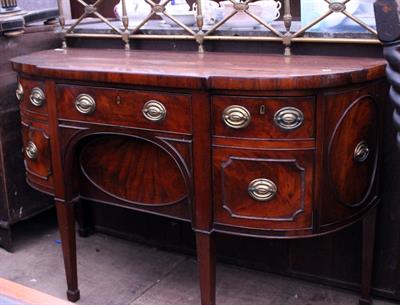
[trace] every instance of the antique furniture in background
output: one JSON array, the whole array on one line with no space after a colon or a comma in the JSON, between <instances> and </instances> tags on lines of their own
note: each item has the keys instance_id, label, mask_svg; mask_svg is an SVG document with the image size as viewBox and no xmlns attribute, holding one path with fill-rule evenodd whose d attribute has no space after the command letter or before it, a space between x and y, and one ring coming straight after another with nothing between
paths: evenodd
<instances>
[{"instance_id":1,"label":"antique furniture in background","mask_svg":"<svg viewBox=\"0 0 400 305\"><path fill-rule=\"evenodd\" d=\"M12 70L9 62L10 58L32 52L56 47L60 42L52 26L46 26L24 27L24 23L21 23L21 28L6 28L11 31L24 29L25 34L14 37L5 37L0 31L0 48L1 52L0 65L0 127L0 213L0 245L10 252L12 245L12 226L16 223L24 219L31 217L40 212L50 208L54 205L50 197L44 195L34 190L28 186L25 180L25 171L23 157L21 153L22 142L19 124L20 118L18 105L15 105L15 97L16 75Z\"/></svg>"},{"instance_id":2,"label":"antique furniture in background","mask_svg":"<svg viewBox=\"0 0 400 305\"><path fill-rule=\"evenodd\" d=\"M18 96L20 100L22 129L28 180L30 184L55 197L68 284L67 298L75 302L79 297L77 278L73 204L82 199L170 217L190 222L196 234L202 305L215 305L215 232L272 239L293 239L318 236L339 230L363 219L362 284L360 304L371 304L370 295L376 207L379 200L379 174L382 116L387 86L384 80L384 62L379 59L364 58L264 55L222 53L166 52L78 49L55 49L13 59L13 67L19 74Z\"/></svg>"}]
</instances>

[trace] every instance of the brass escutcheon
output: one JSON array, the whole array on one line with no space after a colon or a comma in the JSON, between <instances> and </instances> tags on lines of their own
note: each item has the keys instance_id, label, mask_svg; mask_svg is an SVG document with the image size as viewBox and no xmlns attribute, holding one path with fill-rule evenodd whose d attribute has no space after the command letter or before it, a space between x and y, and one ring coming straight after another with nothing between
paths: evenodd
<instances>
[{"instance_id":1,"label":"brass escutcheon","mask_svg":"<svg viewBox=\"0 0 400 305\"><path fill-rule=\"evenodd\" d=\"M268 179L264 178L259 178L250 182L248 186L248 192L250 196L254 199L258 201L268 201L272 199L276 194L277 192L277 188L276 184L272 181Z\"/></svg>"},{"instance_id":2,"label":"brass escutcheon","mask_svg":"<svg viewBox=\"0 0 400 305\"><path fill-rule=\"evenodd\" d=\"M251 116L250 113L245 107L237 105L232 105L224 109L222 116L222 118L225 124L230 127L234 129L240 129L244 128L248 126L251 120Z\"/></svg>"},{"instance_id":3,"label":"brass escutcheon","mask_svg":"<svg viewBox=\"0 0 400 305\"><path fill-rule=\"evenodd\" d=\"M143 107L142 112L145 118L151 121L156 122L161 121L165 119L167 113L165 108L163 104L160 102L156 100L150 100L145 103Z\"/></svg>"},{"instance_id":4,"label":"brass escutcheon","mask_svg":"<svg viewBox=\"0 0 400 305\"><path fill-rule=\"evenodd\" d=\"M38 87L34 87L31 92L30 98L29 96L30 101L34 106L39 107L43 105L46 99L45 95L42 89Z\"/></svg>"}]
</instances>

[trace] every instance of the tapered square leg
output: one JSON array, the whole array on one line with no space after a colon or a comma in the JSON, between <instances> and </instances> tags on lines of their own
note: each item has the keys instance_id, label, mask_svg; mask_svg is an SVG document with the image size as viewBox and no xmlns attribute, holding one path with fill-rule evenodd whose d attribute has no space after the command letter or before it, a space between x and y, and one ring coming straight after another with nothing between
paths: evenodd
<instances>
[{"instance_id":1,"label":"tapered square leg","mask_svg":"<svg viewBox=\"0 0 400 305\"><path fill-rule=\"evenodd\" d=\"M72 302L76 302L80 297L80 293L78 287L77 271L76 250L75 223L74 211L74 207L72 203L67 203L56 200L56 205L58 224L61 239L64 262L68 289L67 292L67 296L68 300Z\"/></svg>"},{"instance_id":2,"label":"tapered square leg","mask_svg":"<svg viewBox=\"0 0 400 305\"><path fill-rule=\"evenodd\" d=\"M215 241L213 234L204 233L200 232L196 232L196 236L197 254L198 264L200 279L201 301L201 305L215 305L216 275Z\"/></svg>"},{"instance_id":3,"label":"tapered square leg","mask_svg":"<svg viewBox=\"0 0 400 305\"><path fill-rule=\"evenodd\" d=\"M375 234L376 212L377 208L375 207L369 211L368 215L363 219L362 238L362 267L361 290L361 296L359 302L360 305L372 305L371 292L371 287L373 267L373 262L375 239Z\"/></svg>"}]
</instances>

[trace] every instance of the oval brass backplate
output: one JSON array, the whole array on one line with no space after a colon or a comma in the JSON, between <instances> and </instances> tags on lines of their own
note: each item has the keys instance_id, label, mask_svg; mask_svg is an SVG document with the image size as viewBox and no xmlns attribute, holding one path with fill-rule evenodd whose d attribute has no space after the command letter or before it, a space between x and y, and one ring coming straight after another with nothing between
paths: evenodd
<instances>
[{"instance_id":1,"label":"oval brass backplate","mask_svg":"<svg viewBox=\"0 0 400 305\"><path fill-rule=\"evenodd\" d=\"M274 116L274 121L277 126L284 130L288 131L293 130L301 126L304 120L304 116L302 112L302 111L297 108L293 107L284 107L277 111Z\"/></svg>"},{"instance_id":2,"label":"oval brass backplate","mask_svg":"<svg viewBox=\"0 0 400 305\"><path fill-rule=\"evenodd\" d=\"M370 150L366 141L360 141L357 145L354 151L354 155L353 156L355 161L361 163L367 160L368 156L369 156Z\"/></svg>"},{"instance_id":3,"label":"oval brass backplate","mask_svg":"<svg viewBox=\"0 0 400 305\"><path fill-rule=\"evenodd\" d=\"M251 120L251 116L250 113L245 107L237 105L232 105L224 109L222 116L222 118L225 124L231 128L236 129L240 129L244 128L248 126Z\"/></svg>"},{"instance_id":4,"label":"oval brass backplate","mask_svg":"<svg viewBox=\"0 0 400 305\"><path fill-rule=\"evenodd\" d=\"M38 151L37 147L33 141L29 141L26 147L25 148L25 153L28 158L32 160L36 159L38 155Z\"/></svg>"},{"instance_id":5,"label":"oval brass backplate","mask_svg":"<svg viewBox=\"0 0 400 305\"><path fill-rule=\"evenodd\" d=\"M43 105L46 99L45 95L42 89L38 87L36 87L32 89L31 94L29 98L30 101L34 106L39 107Z\"/></svg>"},{"instance_id":6,"label":"oval brass backplate","mask_svg":"<svg viewBox=\"0 0 400 305\"><path fill-rule=\"evenodd\" d=\"M16 91L16 96L18 100L18 101L22 101L24 93L24 91L21 83L19 81Z\"/></svg>"},{"instance_id":7,"label":"oval brass backplate","mask_svg":"<svg viewBox=\"0 0 400 305\"><path fill-rule=\"evenodd\" d=\"M78 95L75 101L75 108L81 113L87 115L94 113L96 108L96 103L93 97L88 94L81 94L79 95Z\"/></svg>"},{"instance_id":8,"label":"oval brass backplate","mask_svg":"<svg viewBox=\"0 0 400 305\"><path fill-rule=\"evenodd\" d=\"M276 184L272 181L268 179L264 178L259 178L250 182L248 186L248 192L250 196L254 199L258 201L266 201L270 200L275 196L277 192L277 188Z\"/></svg>"},{"instance_id":9,"label":"oval brass backplate","mask_svg":"<svg viewBox=\"0 0 400 305\"><path fill-rule=\"evenodd\" d=\"M145 118L151 121L156 122L164 120L167 114L166 109L162 103L156 100L150 100L145 103L143 107L142 112Z\"/></svg>"}]
</instances>

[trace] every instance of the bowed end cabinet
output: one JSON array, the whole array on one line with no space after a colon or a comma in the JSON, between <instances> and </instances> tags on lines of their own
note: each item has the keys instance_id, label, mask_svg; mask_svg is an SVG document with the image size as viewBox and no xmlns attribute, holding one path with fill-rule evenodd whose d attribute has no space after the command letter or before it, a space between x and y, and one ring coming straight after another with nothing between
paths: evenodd
<instances>
[{"instance_id":1,"label":"bowed end cabinet","mask_svg":"<svg viewBox=\"0 0 400 305\"><path fill-rule=\"evenodd\" d=\"M333 232L363 220L362 286L360 304L371 304L370 294L376 206L379 201L378 191L382 114L387 88L384 78L385 66L383 60L368 58L263 55L222 53L166 52L78 49L55 49L13 59L13 67L19 73L18 98L20 102L22 130L28 181L33 186L55 197L68 286L68 300L79 300L73 206L81 198L191 222L196 235L202 305L215 305L215 249L214 232L262 238L306 238Z\"/></svg>"}]
</instances>

